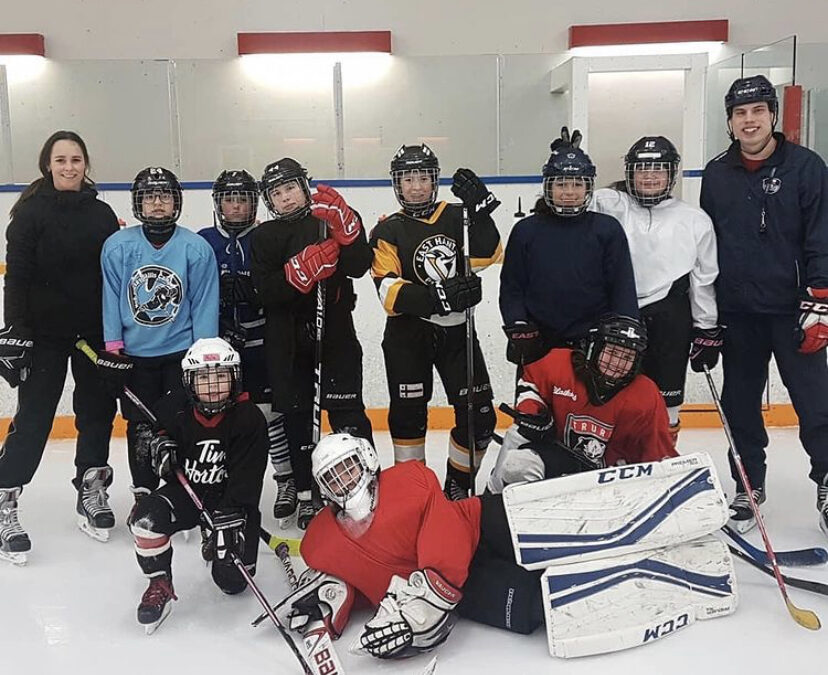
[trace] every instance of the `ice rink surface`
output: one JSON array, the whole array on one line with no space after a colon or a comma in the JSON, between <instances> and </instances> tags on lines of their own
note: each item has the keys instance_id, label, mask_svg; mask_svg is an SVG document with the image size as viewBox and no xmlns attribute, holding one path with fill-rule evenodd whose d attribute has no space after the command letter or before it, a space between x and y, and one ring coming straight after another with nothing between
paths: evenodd
<instances>
[{"instance_id":1,"label":"ice rink surface","mask_svg":"<svg viewBox=\"0 0 828 675\"><path fill-rule=\"evenodd\" d=\"M34 543L27 566L19 568L0 562L0 674L5 675L106 672L115 675L297 674L302 672L287 646L268 622L253 630L249 623L261 610L252 592L227 598L214 586L199 555L198 533L185 542L180 534L174 538L174 583L178 598L169 617L154 635L147 636L135 620L135 609L147 584L135 561L131 538L124 524L131 502L124 438L114 440L111 462L115 469L115 483L109 491L118 522L108 544L97 543L76 529L74 513L75 495L71 484L74 441L52 442L35 479L21 496L21 521ZM732 675L815 670L825 660L828 627L814 634L794 624L772 579L736 560L740 606L733 616L702 622L647 646L603 656L568 661L550 658L543 629L527 638L461 620L439 652L437 674L610 672L615 675L726 673ZM815 487L807 478L808 461L798 442L796 429L770 430L768 500L763 510L777 550L828 544L816 526ZM357 613L342 638L336 644L347 673L421 673L431 656L386 662L350 655L347 649L369 614ZM679 446L682 452L708 451L714 457L726 490L732 492L721 429L683 431ZM256 582L274 604L288 589L280 565L269 549L261 545ZM431 432L428 439L428 461L443 478L448 433ZM814 610L828 625L828 598L792 588L791 597L796 605ZM262 505L265 527L276 533L272 512L274 483L267 477ZM828 570L820 568L787 568L786 574L828 582ZM377 434L382 466L388 466L392 457L388 433ZM494 458L491 452L483 466L484 474ZM756 531L748 539L762 547Z\"/></svg>"}]
</instances>

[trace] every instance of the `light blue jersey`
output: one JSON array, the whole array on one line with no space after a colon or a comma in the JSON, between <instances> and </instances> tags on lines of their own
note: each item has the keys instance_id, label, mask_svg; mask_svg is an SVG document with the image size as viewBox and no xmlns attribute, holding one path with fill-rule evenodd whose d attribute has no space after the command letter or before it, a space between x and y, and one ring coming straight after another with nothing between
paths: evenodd
<instances>
[{"instance_id":1,"label":"light blue jersey","mask_svg":"<svg viewBox=\"0 0 828 675\"><path fill-rule=\"evenodd\" d=\"M117 232L106 240L100 257L104 279L103 300L104 338L106 342L123 342L126 355L141 357L155 357L187 350L197 339L217 336L219 299L217 265L212 248L202 237L182 227L176 227L172 237L158 250L147 239L139 224Z\"/></svg>"}]
</instances>

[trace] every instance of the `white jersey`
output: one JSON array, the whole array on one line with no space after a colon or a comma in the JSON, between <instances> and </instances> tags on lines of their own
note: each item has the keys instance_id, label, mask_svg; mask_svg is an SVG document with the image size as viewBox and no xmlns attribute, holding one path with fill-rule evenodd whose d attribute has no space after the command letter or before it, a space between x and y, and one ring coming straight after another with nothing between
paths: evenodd
<instances>
[{"instance_id":1,"label":"white jersey","mask_svg":"<svg viewBox=\"0 0 828 675\"><path fill-rule=\"evenodd\" d=\"M694 326L700 328L714 328L718 322L714 283L718 275L717 248L712 221L703 211L675 198L670 198L650 208L643 207L628 193L609 188L596 190L590 209L615 217L621 224L627 236L633 265L639 307L645 307L666 297L673 282L689 273L691 310Z\"/></svg>"}]
</instances>

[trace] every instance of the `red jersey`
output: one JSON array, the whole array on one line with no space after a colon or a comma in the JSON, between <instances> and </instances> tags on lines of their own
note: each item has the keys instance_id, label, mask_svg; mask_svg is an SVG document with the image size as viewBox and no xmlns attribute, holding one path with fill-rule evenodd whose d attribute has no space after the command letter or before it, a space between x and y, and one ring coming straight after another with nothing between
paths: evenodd
<instances>
[{"instance_id":1,"label":"red jersey","mask_svg":"<svg viewBox=\"0 0 828 675\"><path fill-rule=\"evenodd\" d=\"M301 556L310 567L337 577L354 587L376 607L384 596L393 575L406 578L417 569L432 568L459 589L465 583L469 566L479 541L481 503L476 497L453 502L446 498L433 471L416 461L408 461L380 471L377 502L370 528L356 539L338 522L331 506L318 513L311 522L301 544Z\"/></svg>"},{"instance_id":2,"label":"red jersey","mask_svg":"<svg viewBox=\"0 0 828 675\"><path fill-rule=\"evenodd\" d=\"M604 405L593 405L589 399L587 387L576 375L571 361L572 349L553 349L543 358L524 367L521 384L527 388L519 396L517 410L527 413L538 413L544 403L552 411L556 438L568 447L582 452L589 457L603 460L606 466L654 461L677 456L669 431L668 414L660 393L654 382L644 375L638 375Z\"/></svg>"}]
</instances>

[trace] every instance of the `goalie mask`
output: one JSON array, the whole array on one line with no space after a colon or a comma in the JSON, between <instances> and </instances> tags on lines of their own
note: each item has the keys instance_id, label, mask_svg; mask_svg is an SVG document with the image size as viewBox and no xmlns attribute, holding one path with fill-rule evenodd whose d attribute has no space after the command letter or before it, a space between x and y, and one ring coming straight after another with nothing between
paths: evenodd
<instances>
[{"instance_id":1,"label":"goalie mask","mask_svg":"<svg viewBox=\"0 0 828 675\"><path fill-rule=\"evenodd\" d=\"M589 330L583 346L584 369L586 377L586 383L591 402L595 405L601 405L608 402L611 398L632 381L639 372L647 344L646 329L642 323L630 317L613 314L603 318Z\"/></svg>"},{"instance_id":2,"label":"goalie mask","mask_svg":"<svg viewBox=\"0 0 828 675\"><path fill-rule=\"evenodd\" d=\"M584 213L587 209L593 194L596 169L588 155L579 149L568 146L563 146L552 152L542 170L543 180L543 200L555 215L566 217L573 217Z\"/></svg>"},{"instance_id":3,"label":"goalie mask","mask_svg":"<svg viewBox=\"0 0 828 675\"><path fill-rule=\"evenodd\" d=\"M212 186L212 195L215 216L218 223L226 231L230 233L239 233L255 224L259 193L258 184L251 174L243 170L222 171Z\"/></svg>"},{"instance_id":4,"label":"goalie mask","mask_svg":"<svg viewBox=\"0 0 828 675\"><path fill-rule=\"evenodd\" d=\"M405 213L413 217L429 217L434 211L438 193L440 169L438 159L427 145L401 146L391 161L390 170L395 196Z\"/></svg>"},{"instance_id":5,"label":"goalie mask","mask_svg":"<svg viewBox=\"0 0 828 675\"><path fill-rule=\"evenodd\" d=\"M288 222L300 220L311 212L311 196L307 173L307 170L292 158L284 158L270 164L265 169L260 184L260 189L264 202L274 219Z\"/></svg>"},{"instance_id":6,"label":"goalie mask","mask_svg":"<svg viewBox=\"0 0 828 675\"><path fill-rule=\"evenodd\" d=\"M212 417L230 408L235 402L241 392L241 372L240 357L237 351L221 338L201 338L194 343L187 352L182 361L183 379L184 389L195 408L206 417Z\"/></svg>"},{"instance_id":7,"label":"goalie mask","mask_svg":"<svg viewBox=\"0 0 828 675\"><path fill-rule=\"evenodd\" d=\"M345 433L327 435L317 445L312 454L312 472L323 496L341 509L338 515L340 520L347 520L353 523L365 525L364 521L372 515L376 502L377 478L380 468L377 453L368 440Z\"/></svg>"},{"instance_id":8,"label":"goalie mask","mask_svg":"<svg viewBox=\"0 0 828 675\"><path fill-rule=\"evenodd\" d=\"M625 180L628 193L642 206L651 207L669 198L676 182L680 157L674 145L664 136L645 136L634 143L625 156Z\"/></svg>"},{"instance_id":9,"label":"goalie mask","mask_svg":"<svg viewBox=\"0 0 828 675\"><path fill-rule=\"evenodd\" d=\"M148 167L137 174L131 188L132 208L134 217L142 223L148 234L165 235L172 231L181 213L182 203L182 188L174 173L164 168L158 167Z\"/></svg>"}]
</instances>

